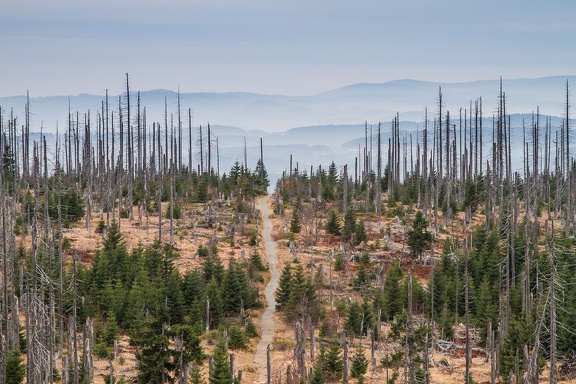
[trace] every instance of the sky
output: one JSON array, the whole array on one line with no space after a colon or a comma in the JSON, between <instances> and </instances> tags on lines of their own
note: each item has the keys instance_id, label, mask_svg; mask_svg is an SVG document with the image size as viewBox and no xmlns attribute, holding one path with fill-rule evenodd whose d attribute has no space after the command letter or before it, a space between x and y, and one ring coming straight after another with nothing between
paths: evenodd
<instances>
[{"instance_id":1,"label":"sky","mask_svg":"<svg viewBox=\"0 0 576 384\"><path fill-rule=\"evenodd\" d=\"M125 73L129 73L132 87L139 90L168 89L186 92L224 92L237 91L289 95L311 95L355 83L377 83L406 78L429 81L454 82L488 79L536 77L576 74L576 2L568 0L484 0L480 1L458 0L346 0L107 0L89 1L67 0L3 0L0 9L0 96L22 95L29 89L31 96L103 94L106 88L114 95L122 91Z\"/></svg>"}]
</instances>

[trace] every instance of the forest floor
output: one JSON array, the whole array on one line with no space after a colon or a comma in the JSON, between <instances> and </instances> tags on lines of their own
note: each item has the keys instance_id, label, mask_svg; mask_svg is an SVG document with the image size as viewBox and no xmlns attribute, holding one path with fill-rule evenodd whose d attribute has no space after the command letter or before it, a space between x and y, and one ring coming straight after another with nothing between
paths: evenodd
<instances>
[{"instance_id":1,"label":"forest floor","mask_svg":"<svg viewBox=\"0 0 576 384\"><path fill-rule=\"evenodd\" d=\"M270 271L264 274L265 281L259 289L265 303L264 309L250 310L249 314L255 323L260 325L261 337L250 340L247 349L231 351L235 356L235 370L243 370L243 383L258 384L266 382L266 359L268 344L270 348L272 375L272 383L285 382L288 365L295 367L293 350L295 344L293 326L285 322L284 317L275 311L275 293L281 269L293 260L293 254L289 251L287 230L290 211L281 216L272 212L270 195L257 199L256 208L260 211L261 219L254 223L247 222L241 233L237 233L233 244L219 243L220 254L223 264L227 265L230 258L248 257L252 249L247 245L250 231L256 229L256 223L261 237L257 248L266 258ZM223 202L212 206L197 204L187 208L182 219L177 221L174 230L174 244L180 256L176 261L176 265L181 272L200 267L203 261L196 256L198 247L214 237L225 238L226 225L231 219L232 209ZM398 259L406 270L411 266L416 277L425 285L428 281L431 270L429 266L408 264L409 256L406 244L406 227L398 217L388 218L383 217L379 226L374 215L366 214L364 218L368 234L367 246L375 260L385 267ZM431 383L455 384L464 382L465 364L463 345L464 327L458 324L455 329L456 338L454 347L443 352L436 350L432 356L430 369ZM129 250L136 246L149 244L158 237L158 224L162 224L163 240L168 242L169 220L164 218L160 221L157 214L151 214L149 218L139 217L135 210L133 220L123 219L121 227L124 241ZM329 269L328 257L338 246L331 237L322 234L314 240L314 247L303 245L314 238L313 230L305 225L299 241L298 254L299 258L315 268L323 263L325 275ZM101 247L102 236L93 233L101 217L96 212L92 217L90 226L92 233L88 236L84 223L67 230L64 235L71 240L71 250L88 266L96 248ZM121 358L113 361L114 373L118 378L124 377L128 383L137 373L133 347L129 346L128 337L120 338L119 349ZM470 370L476 383L490 383L490 365L482 352L473 352ZM364 383L385 383L388 373L378 362L393 350L387 341L374 352L378 368L372 375L370 365ZM355 273L356 266L352 262L349 269L335 274L336 297L342 300L355 295L349 289L351 276ZM103 377L110 372L110 361L95 359L94 383L104 383ZM356 348L362 348L370 359L370 340L364 339L349 339L351 357ZM455 222L451 231L445 230L437 239L437 250L449 231L453 236L463 236L464 231L456 233L455 228L463 228L460 222ZM216 216L217 225L207 227L203 225L209 215ZM204 340L203 347L206 354L212 354L213 345ZM546 367L542 373L540 382L548 382ZM207 380L208 364L207 360L202 370ZM388 251L374 245L379 243L388 245ZM576 380L557 380L558 383L576 383ZM307 365L312 366L307 344ZM387 325L382 325L383 334L387 336ZM327 316L337 316L336 311L330 311ZM324 289L319 295L328 296ZM342 323L345 319L337 318L337 322ZM384 230L390 234L382 236Z\"/></svg>"}]
</instances>

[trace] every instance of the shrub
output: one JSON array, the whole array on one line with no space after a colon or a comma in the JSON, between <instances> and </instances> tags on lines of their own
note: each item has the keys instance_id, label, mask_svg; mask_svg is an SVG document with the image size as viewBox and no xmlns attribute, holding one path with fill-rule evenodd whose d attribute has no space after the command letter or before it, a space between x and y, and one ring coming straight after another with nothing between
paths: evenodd
<instances>
[{"instance_id":1,"label":"shrub","mask_svg":"<svg viewBox=\"0 0 576 384\"><path fill-rule=\"evenodd\" d=\"M249 243L250 246L256 246L257 244L257 234L255 231L251 233Z\"/></svg>"},{"instance_id":2,"label":"shrub","mask_svg":"<svg viewBox=\"0 0 576 384\"><path fill-rule=\"evenodd\" d=\"M247 345L246 344L246 335L244 331L240 327L236 326L232 326L229 330L229 336L228 347L231 349L245 349Z\"/></svg>"},{"instance_id":3,"label":"shrub","mask_svg":"<svg viewBox=\"0 0 576 384\"><path fill-rule=\"evenodd\" d=\"M105 343L96 343L93 348L93 352L95 357L102 359L110 359L113 355L111 350L107 347Z\"/></svg>"},{"instance_id":4,"label":"shrub","mask_svg":"<svg viewBox=\"0 0 576 384\"><path fill-rule=\"evenodd\" d=\"M104 231L106 227L105 221L103 220L99 220L99 222L95 230L95 233L102 234Z\"/></svg>"},{"instance_id":5,"label":"shrub","mask_svg":"<svg viewBox=\"0 0 576 384\"><path fill-rule=\"evenodd\" d=\"M358 378L364 375L367 371L368 364L368 360L365 356L364 351L360 348L358 348L355 353L352 360L351 375L354 378Z\"/></svg>"},{"instance_id":6,"label":"shrub","mask_svg":"<svg viewBox=\"0 0 576 384\"><path fill-rule=\"evenodd\" d=\"M209 250L206 246L202 245L200 245L197 252L198 252L198 256L203 258L209 256Z\"/></svg>"},{"instance_id":7,"label":"shrub","mask_svg":"<svg viewBox=\"0 0 576 384\"><path fill-rule=\"evenodd\" d=\"M258 271L263 272L267 271L267 267L265 266L259 253L258 250L254 250L252 254L250 259L250 263L255 266Z\"/></svg>"},{"instance_id":8,"label":"shrub","mask_svg":"<svg viewBox=\"0 0 576 384\"><path fill-rule=\"evenodd\" d=\"M248 319L248 321L246 325L245 334L250 338L259 336L257 329L254 323L251 319Z\"/></svg>"},{"instance_id":9,"label":"shrub","mask_svg":"<svg viewBox=\"0 0 576 384\"><path fill-rule=\"evenodd\" d=\"M182 210L179 204L174 204L173 211L173 217L176 221L177 220L182 218ZM170 215L171 205L169 204L166 210L166 218L170 219Z\"/></svg>"},{"instance_id":10,"label":"shrub","mask_svg":"<svg viewBox=\"0 0 576 384\"><path fill-rule=\"evenodd\" d=\"M342 271L346 268L345 267L346 260L343 254L337 254L335 258L334 266L334 270L337 271Z\"/></svg>"}]
</instances>

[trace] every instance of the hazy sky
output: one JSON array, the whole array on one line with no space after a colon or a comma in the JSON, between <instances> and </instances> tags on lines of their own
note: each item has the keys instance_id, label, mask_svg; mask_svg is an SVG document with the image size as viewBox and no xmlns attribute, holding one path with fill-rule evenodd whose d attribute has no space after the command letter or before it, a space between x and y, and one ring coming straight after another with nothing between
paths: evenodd
<instances>
[{"instance_id":1,"label":"hazy sky","mask_svg":"<svg viewBox=\"0 0 576 384\"><path fill-rule=\"evenodd\" d=\"M453 82L469 80L576 74L576 0L475 0L367 0L346 1L332 0L137 0L3 0L0 9L0 96L24 94L28 88L33 96L91 93L100 94L107 88L113 93L121 92L125 72L130 73L133 88L143 90L158 88L179 89L185 92L216 91L242 91L294 95L308 95L359 82L380 82L408 78L423 80Z\"/></svg>"}]
</instances>

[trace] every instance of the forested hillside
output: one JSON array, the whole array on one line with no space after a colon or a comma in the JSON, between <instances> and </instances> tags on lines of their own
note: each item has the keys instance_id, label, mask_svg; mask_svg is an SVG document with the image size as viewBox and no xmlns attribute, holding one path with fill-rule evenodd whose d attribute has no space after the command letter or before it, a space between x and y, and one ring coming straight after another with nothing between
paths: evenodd
<instances>
[{"instance_id":1,"label":"forested hillside","mask_svg":"<svg viewBox=\"0 0 576 384\"><path fill-rule=\"evenodd\" d=\"M460 383L487 382L575 382L576 373L575 205L576 165L571 154L570 84L557 93L566 102L560 130L553 129L550 117L541 118L537 106L521 132L512 132L505 91L490 96L496 103L490 126L486 126L486 99L462 100L463 109L447 111L439 88L434 111L426 109L416 135L404 132L398 115L391 123L366 124L357 155L344 164L303 165L291 155L271 197L262 140L256 164L248 164L246 145L243 158L225 168L220 162L220 146L209 125L192 128L191 108L178 103L175 112L164 105L164 122L150 122L138 93L131 90L127 75L125 93L116 100L106 97L97 111L70 111L53 146L41 135L30 133L31 105L22 119L0 108L1 285L1 383L51 383L128 382L151 383L312 382ZM264 347L258 343L265 308L271 304L264 292L276 266L267 265L269 244L277 250L280 274L272 312L273 342ZM263 237L263 222L270 222L273 242ZM270 217L257 208L257 204L269 204L274 212ZM266 348L266 365L259 358Z\"/></svg>"}]
</instances>

